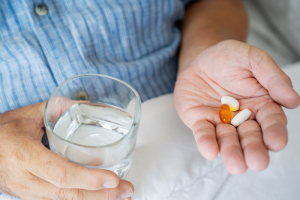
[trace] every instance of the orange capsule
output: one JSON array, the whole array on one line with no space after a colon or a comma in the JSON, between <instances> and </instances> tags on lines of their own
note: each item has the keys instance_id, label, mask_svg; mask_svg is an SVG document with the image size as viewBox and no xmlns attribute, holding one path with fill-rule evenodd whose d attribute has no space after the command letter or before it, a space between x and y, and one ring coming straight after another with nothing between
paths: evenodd
<instances>
[{"instance_id":1,"label":"orange capsule","mask_svg":"<svg viewBox=\"0 0 300 200\"><path fill-rule=\"evenodd\" d=\"M223 123L230 123L231 121L232 114L230 108L230 106L226 104L222 104L219 109L219 113L220 119Z\"/></svg>"}]
</instances>

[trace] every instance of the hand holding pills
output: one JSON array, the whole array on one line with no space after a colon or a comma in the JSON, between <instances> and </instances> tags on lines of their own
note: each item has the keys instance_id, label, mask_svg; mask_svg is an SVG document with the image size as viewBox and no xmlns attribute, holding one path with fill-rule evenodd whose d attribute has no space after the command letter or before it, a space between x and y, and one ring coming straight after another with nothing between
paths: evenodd
<instances>
[{"instance_id":1,"label":"hand holding pills","mask_svg":"<svg viewBox=\"0 0 300 200\"><path fill-rule=\"evenodd\" d=\"M183 71L179 75L175 87L174 96L176 109L181 119L193 132L200 153L206 158L211 160L216 158L220 152L220 154L228 171L233 174L242 174L248 169L255 171L260 171L266 169L269 163L269 151L280 151L287 145L287 120L284 112L282 106L290 109L295 108L300 104L300 97L293 89L290 79L277 65L271 57L265 52L257 48L241 42L230 40L221 42L205 50Z\"/></svg>"}]
</instances>

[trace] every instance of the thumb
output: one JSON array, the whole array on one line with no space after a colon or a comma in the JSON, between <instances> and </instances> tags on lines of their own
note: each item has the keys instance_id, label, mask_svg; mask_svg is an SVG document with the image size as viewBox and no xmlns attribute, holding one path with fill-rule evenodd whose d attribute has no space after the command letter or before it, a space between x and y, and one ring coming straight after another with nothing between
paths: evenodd
<instances>
[{"instance_id":1,"label":"thumb","mask_svg":"<svg viewBox=\"0 0 300 200\"><path fill-rule=\"evenodd\" d=\"M269 93L273 100L274 100L281 105L287 108L295 108L299 106L300 102L300 98L297 92L293 89L292 84L290 77L285 74L276 63L270 55L263 51L255 47L251 46L249 53L249 62L251 66L252 72L254 76L260 83L263 87L267 89Z\"/></svg>"},{"instance_id":2,"label":"thumb","mask_svg":"<svg viewBox=\"0 0 300 200\"><path fill-rule=\"evenodd\" d=\"M44 109L46 109L45 112L46 121L51 122L56 122L61 115L73 105L76 104L86 103L90 103L90 101L86 100L82 101L81 99L80 101L76 100L69 99L63 96L53 96L51 100L44 104L44 102L43 102L39 105L39 109L42 113L43 114L44 113Z\"/></svg>"},{"instance_id":3,"label":"thumb","mask_svg":"<svg viewBox=\"0 0 300 200\"><path fill-rule=\"evenodd\" d=\"M108 170L98 169L90 169L74 163L68 161L68 160L49 150L39 143L37 145L36 143L31 145L31 150L28 150L27 153L28 158L30 158L30 162L26 162L26 169L30 171L34 175L60 188L74 188L90 190L98 190L106 188L114 188L118 186L119 182L119 177L113 172Z\"/></svg>"},{"instance_id":4,"label":"thumb","mask_svg":"<svg viewBox=\"0 0 300 200\"><path fill-rule=\"evenodd\" d=\"M47 120L54 121L56 121L66 110L74 104L79 103L89 103L89 101L76 101L60 96L56 96L58 97L53 97L50 102L45 101L35 104L30 105L19 109L22 109L23 111L24 116L21 117L29 118L35 121L35 123L39 124L41 128L45 126L44 123L44 112L46 108L47 110L46 114Z\"/></svg>"}]
</instances>

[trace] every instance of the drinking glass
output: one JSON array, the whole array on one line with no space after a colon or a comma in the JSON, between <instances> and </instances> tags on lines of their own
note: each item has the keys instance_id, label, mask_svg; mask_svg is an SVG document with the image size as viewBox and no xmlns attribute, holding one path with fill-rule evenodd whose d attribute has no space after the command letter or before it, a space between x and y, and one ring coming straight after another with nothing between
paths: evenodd
<instances>
[{"instance_id":1,"label":"drinking glass","mask_svg":"<svg viewBox=\"0 0 300 200\"><path fill-rule=\"evenodd\" d=\"M56 153L72 162L91 168L96 168L110 170L116 173L120 179L124 179L129 170L132 156L135 146L141 111L141 102L139 94L133 87L126 83L110 76L94 74L86 74L73 77L67 80L57 87L51 95L46 105L44 116L45 125L51 151Z\"/></svg>"}]
</instances>

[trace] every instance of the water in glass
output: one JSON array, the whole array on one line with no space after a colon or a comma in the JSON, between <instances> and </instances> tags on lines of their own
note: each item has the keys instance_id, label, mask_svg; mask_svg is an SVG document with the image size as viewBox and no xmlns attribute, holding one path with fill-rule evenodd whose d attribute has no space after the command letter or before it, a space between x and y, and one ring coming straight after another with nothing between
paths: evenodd
<instances>
[{"instance_id":1,"label":"water in glass","mask_svg":"<svg viewBox=\"0 0 300 200\"><path fill-rule=\"evenodd\" d=\"M97 147L114 143L123 138L135 124L133 124L133 117L126 111L116 107L104 104L88 103L82 104L73 104L57 121L53 131L55 133L62 138L73 143L90 147L97 146ZM110 153L108 157L106 152L110 149L99 149L98 154L93 154L87 153L82 150L71 145L65 147L64 154L63 156L56 150L55 143L51 143L51 150L57 153L71 161L91 168L98 168L111 170L118 174L120 178L124 178L128 171L130 166L131 155L133 150L133 148L128 151L126 155ZM126 142L119 147L111 147L114 148L131 148L126 146L128 142Z\"/></svg>"}]
</instances>

